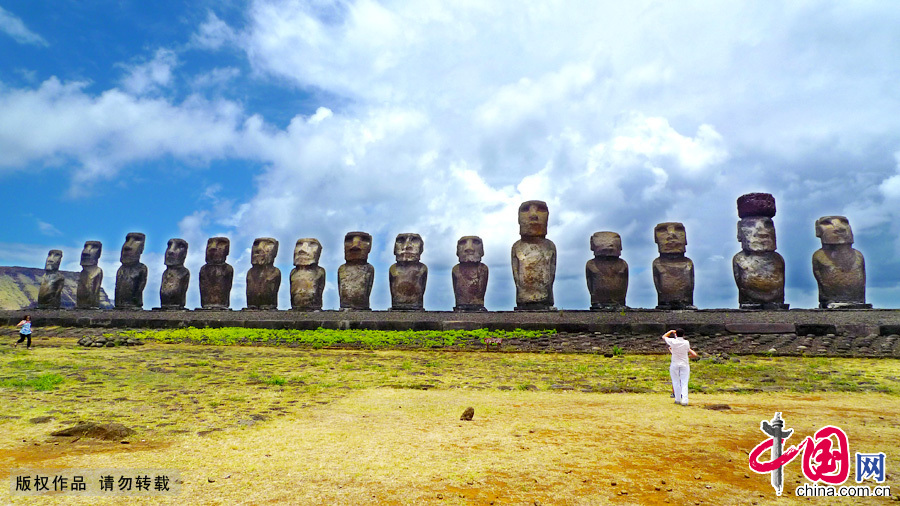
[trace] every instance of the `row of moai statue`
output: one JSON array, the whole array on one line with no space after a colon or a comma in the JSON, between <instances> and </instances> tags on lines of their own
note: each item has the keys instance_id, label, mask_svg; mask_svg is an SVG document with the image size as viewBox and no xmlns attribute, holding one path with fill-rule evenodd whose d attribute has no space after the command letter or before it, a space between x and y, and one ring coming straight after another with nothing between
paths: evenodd
<instances>
[{"instance_id":1,"label":"row of moai statue","mask_svg":"<svg viewBox=\"0 0 900 506\"><path fill-rule=\"evenodd\" d=\"M741 309L788 309L784 302L785 262L776 249L774 197L770 194L754 193L739 197L737 236L743 248L732 260ZM545 201L526 201L517 210L521 237L511 248L511 263L516 292L516 311L544 311L553 309L553 289L556 267L556 246L547 237L549 211ZM813 272L818 283L820 308L871 308L865 301L865 267L862 253L852 248L853 237L848 220L841 216L825 216L816 221L815 230L823 245L813 256ZM652 262L652 274L658 297L658 309L693 309L694 263L686 255L686 231L682 223L668 222L656 225L653 235L660 255ZM621 237L615 231L593 233L589 242L595 257L587 262L585 272L592 310L625 310L629 266L621 257ZM393 247L397 262L389 268L391 310L422 311L428 268L420 261L425 243L417 233L398 234ZM341 310L369 310L375 269L367 260L373 243L370 233L349 232L344 239L345 263L338 268L338 287ZM458 263L451 272L457 311L483 311L489 271L481 261L484 253L482 240L476 236L464 236L457 242ZM318 265L322 247L317 239L305 238L297 240L290 279L291 308L299 310L321 310L326 271ZM246 293L247 309L276 309L282 273L274 264L279 242L272 238L256 238L251 251L251 267L247 274ZM205 264L199 274L201 309L229 309L234 270L226 261L231 242L223 236L208 239ZM142 309L148 268L139 261L146 241L143 233L128 233L123 247L116 279L115 308ZM182 238L168 241L160 290L161 310L184 310L190 274L184 263L189 245ZM81 256L82 270L77 288L76 308L98 308L102 270L97 266L103 245L96 241L87 241ZM59 308L63 280L58 271L63 252L50 250L38 299L38 308Z\"/></svg>"}]
</instances>

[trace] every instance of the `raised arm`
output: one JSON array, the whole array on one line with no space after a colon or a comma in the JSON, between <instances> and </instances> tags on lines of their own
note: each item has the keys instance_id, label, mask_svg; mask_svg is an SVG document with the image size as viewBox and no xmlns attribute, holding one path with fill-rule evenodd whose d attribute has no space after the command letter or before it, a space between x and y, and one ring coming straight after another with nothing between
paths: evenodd
<instances>
[{"instance_id":1,"label":"raised arm","mask_svg":"<svg viewBox=\"0 0 900 506\"><path fill-rule=\"evenodd\" d=\"M670 330L663 334L662 338L665 342L665 338L669 337L673 337L673 335L677 332L674 330Z\"/></svg>"},{"instance_id":2,"label":"raised arm","mask_svg":"<svg viewBox=\"0 0 900 506\"><path fill-rule=\"evenodd\" d=\"M689 348L688 352L691 357L696 358L699 356L694 350Z\"/></svg>"}]
</instances>

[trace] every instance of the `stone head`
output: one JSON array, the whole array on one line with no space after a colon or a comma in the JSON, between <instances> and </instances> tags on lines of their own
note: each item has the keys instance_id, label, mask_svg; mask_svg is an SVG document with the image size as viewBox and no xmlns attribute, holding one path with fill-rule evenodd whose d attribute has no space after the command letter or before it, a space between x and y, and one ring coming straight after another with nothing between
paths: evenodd
<instances>
[{"instance_id":1,"label":"stone head","mask_svg":"<svg viewBox=\"0 0 900 506\"><path fill-rule=\"evenodd\" d=\"M264 237L262 238L256 238L253 243L251 253L251 264L256 266L273 265L278 251L278 241L273 238Z\"/></svg>"},{"instance_id":2,"label":"stone head","mask_svg":"<svg viewBox=\"0 0 900 506\"><path fill-rule=\"evenodd\" d=\"M213 237L208 239L206 250L206 264L225 264L228 255L230 251L230 240L225 237Z\"/></svg>"},{"instance_id":3,"label":"stone head","mask_svg":"<svg viewBox=\"0 0 900 506\"><path fill-rule=\"evenodd\" d=\"M484 254L483 243L481 238L477 236L464 236L457 241L457 255L460 263L480 263Z\"/></svg>"},{"instance_id":4,"label":"stone head","mask_svg":"<svg viewBox=\"0 0 900 506\"><path fill-rule=\"evenodd\" d=\"M86 241L81 256L80 266L93 266L97 265L102 252L102 243L99 241Z\"/></svg>"},{"instance_id":5,"label":"stone head","mask_svg":"<svg viewBox=\"0 0 900 506\"><path fill-rule=\"evenodd\" d=\"M620 234L613 232L604 231L595 233L591 236L590 243L591 249L596 256L613 257L620 257L622 248Z\"/></svg>"},{"instance_id":6,"label":"stone head","mask_svg":"<svg viewBox=\"0 0 900 506\"><path fill-rule=\"evenodd\" d=\"M545 237L547 235L549 211L546 203L542 201L532 200L521 204L518 211L518 220L521 236Z\"/></svg>"},{"instance_id":7,"label":"stone head","mask_svg":"<svg viewBox=\"0 0 900 506\"><path fill-rule=\"evenodd\" d=\"M125 243L123 244L120 256L120 262L125 265L133 265L140 262L140 258L144 248L145 240L145 234L141 233L128 233L126 236Z\"/></svg>"},{"instance_id":8,"label":"stone head","mask_svg":"<svg viewBox=\"0 0 900 506\"><path fill-rule=\"evenodd\" d=\"M344 240L345 261L349 262L366 262L372 246L372 236L364 232L356 231L347 233Z\"/></svg>"},{"instance_id":9,"label":"stone head","mask_svg":"<svg viewBox=\"0 0 900 506\"><path fill-rule=\"evenodd\" d=\"M322 250L322 246L318 240L314 238L300 238L296 243L294 251L294 258L293 262L295 266L304 266L317 265L319 261Z\"/></svg>"},{"instance_id":10,"label":"stone head","mask_svg":"<svg viewBox=\"0 0 900 506\"><path fill-rule=\"evenodd\" d=\"M178 238L173 238L168 241L167 248L165 254L164 262L166 266L182 266L185 262L188 249L188 244L185 240Z\"/></svg>"},{"instance_id":11,"label":"stone head","mask_svg":"<svg viewBox=\"0 0 900 506\"><path fill-rule=\"evenodd\" d=\"M45 270L50 271L58 271L59 269L62 257L62 250L49 250L45 265Z\"/></svg>"},{"instance_id":12,"label":"stone head","mask_svg":"<svg viewBox=\"0 0 900 506\"><path fill-rule=\"evenodd\" d=\"M409 233L400 233L396 238L394 248L395 257L398 262L418 262L424 249L424 242L419 234Z\"/></svg>"},{"instance_id":13,"label":"stone head","mask_svg":"<svg viewBox=\"0 0 900 506\"><path fill-rule=\"evenodd\" d=\"M654 232L654 237L660 254L685 254L687 242L686 237L686 232L683 224L678 222L666 222L656 225Z\"/></svg>"},{"instance_id":14,"label":"stone head","mask_svg":"<svg viewBox=\"0 0 900 506\"><path fill-rule=\"evenodd\" d=\"M757 216L743 218L738 222L737 231L738 231L737 238L741 242L743 251L756 253L776 251L776 237L774 224L771 218Z\"/></svg>"},{"instance_id":15,"label":"stone head","mask_svg":"<svg viewBox=\"0 0 900 506\"><path fill-rule=\"evenodd\" d=\"M827 216L819 218L816 222L815 227L816 237L820 237L822 245L847 244L853 244L854 240L852 231L848 219L843 216Z\"/></svg>"}]
</instances>

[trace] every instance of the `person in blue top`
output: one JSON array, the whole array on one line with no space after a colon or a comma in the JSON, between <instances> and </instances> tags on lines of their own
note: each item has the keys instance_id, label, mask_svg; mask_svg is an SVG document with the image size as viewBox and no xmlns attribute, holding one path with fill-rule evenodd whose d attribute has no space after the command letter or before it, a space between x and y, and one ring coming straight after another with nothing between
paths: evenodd
<instances>
[{"instance_id":1,"label":"person in blue top","mask_svg":"<svg viewBox=\"0 0 900 506\"><path fill-rule=\"evenodd\" d=\"M31 327L32 325L31 319L29 315L25 315L23 320L18 323L16 327L21 327L20 332L20 338L13 346L15 347L27 339L27 348L32 349L31 337L32 331Z\"/></svg>"}]
</instances>

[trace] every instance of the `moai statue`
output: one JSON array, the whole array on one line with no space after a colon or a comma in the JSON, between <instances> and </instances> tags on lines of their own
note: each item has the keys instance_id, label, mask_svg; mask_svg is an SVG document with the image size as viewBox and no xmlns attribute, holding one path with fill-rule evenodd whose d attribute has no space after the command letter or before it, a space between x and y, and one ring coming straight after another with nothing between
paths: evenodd
<instances>
[{"instance_id":1,"label":"moai statue","mask_svg":"<svg viewBox=\"0 0 900 506\"><path fill-rule=\"evenodd\" d=\"M82 269L76 291L76 309L98 309L100 306L100 293L103 275L102 269L98 265L99 258L102 252L102 244L98 241L86 241L82 253L80 262Z\"/></svg>"},{"instance_id":2,"label":"moai statue","mask_svg":"<svg viewBox=\"0 0 900 506\"><path fill-rule=\"evenodd\" d=\"M370 310L369 300L373 285L374 275L374 267L367 262L372 245L372 236L364 232L355 231L347 233L344 240L345 263L338 268L338 286L341 309L350 310Z\"/></svg>"},{"instance_id":3,"label":"moai statue","mask_svg":"<svg viewBox=\"0 0 900 506\"><path fill-rule=\"evenodd\" d=\"M49 250L45 265L45 272L39 290L37 302L37 308L42 309L59 309L61 304L61 296L65 280L64 276L59 271L61 261L63 253L59 250Z\"/></svg>"},{"instance_id":4,"label":"moai statue","mask_svg":"<svg viewBox=\"0 0 900 506\"><path fill-rule=\"evenodd\" d=\"M556 248L553 242L545 238L547 233L549 212L545 202L536 200L523 202L518 209L518 218L521 239L514 243L511 250L511 258L513 278L516 286L516 310L553 310L553 284L555 279L556 261Z\"/></svg>"},{"instance_id":5,"label":"moai statue","mask_svg":"<svg viewBox=\"0 0 900 506\"><path fill-rule=\"evenodd\" d=\"M619 234L614 232L596 232L591 236L590 247L594 254L594 258L586 262L586 277L587 287L591 297L591 310L622 310L627 308L625 304L629 278L628 264L621 258L621 238Z\"/></svg>"},{"instance_id":6,"label":"moai statue","mask_svg":"<svg viewBox=\"0 0 900 506\"><path fill-rule=\"evenodd\" d=\"M273 238L258 238L254 240L251 252L251 262L252 266L247 273L246 286L246 292L247 308L266 310L277 309L278 292L281 282L281 271L274 264L278 249L278 241Z\"/></svg>"},{"instance_id":7,"label":"moai statue","mask_svg":"<svg viewBox=\"0 0 900 506\"><path fill-rule=\"evenodd\" d=\"M160 291L161 310L185 310L186 298L186 293L189 285L190 273L184 264L188 250L188 244L185 240L178 238L169 239L165 255L164 262L167 267L162 276Z\"/></svg>"},{"instance_id":8,"label":"moai statue","mask_svg":"<svg viewBox=\"0 0 900 506\"><path fill-rule=\"evenodd\" d=\"M785 269L784 259L776 251L776 237L774 224L772 218L776 212L774 196L766 193L752 193L741 196L737 201L740 220L737 225L737 237L742 245L742 250L733 257L733 271L739 294L740 309L788 309L788 305L784 303Z\"/></svg>"},{"instance_id":9,"label":"moai statue","mask_svg":"<svg viewBox=\"0 0 900 506\"><path fill-rule=\"evenodd\" d=\"M147 267L139 261L144 248L145 240L145 233L128 233L122 248L120 258L121 265L117 272L115 294L115 309L143 309L143 291L146 285L148 273Z\"/></svg>"},{"instance_id":10,"label":"moai statue","mask_svg":"<svg viewBox=\"0 0 900 506\"><path fill-rule=\"evenodd\" d=\"M819 294L819 307L825 309L867 309L873 306L865 303L865 289L866 279L864 258L862 253L852 247L854 240L852 230L846 216L826 216L818 219L815 225L815 233L821 240L822 248L816 251L812 258L813 272L818 284Z\"/></svg>"},{"instance_id":11,"label":"moai statue","mask_svg":"<svg viewBox=\"0 0 900 506\"><path fill-rule=\"evenodd\" d=\"M233 279L233 267L225 262L230 250L230 242L228 238L222 237L213 237L208 240L206 251L206 264L201 267L199 275L199 284L202 309L230 309L230 295Z\"/></svg>"},{"instance_id":12,"label":"moai statue","mask_svg":"<svg viewBox=\"0 0 900 506\"><path fill-rule=\"evenodd\" d=\"M677 310L690 309L697 309L693 303L694 277L694 266L692 260L685 256L687 242L685 229L683 223L673 222L667 222L656 225L654 232L655 241L658 246L659 257L652 262L652 273L655 287L658 294L658 302L657 309Z\"/></svg>"},{"instance_id":13,"label":"moai statue","mask_svg":"<svg viewBox=\"0 0 900 506\"><path fill-rule=\"evenodd\" d=\"M322 300L326 279L325 269L318 265L322 249L320 242L314 238L303 238L298 240L295 246L293 261L295 267L290 274L291 309L308 311L321 310L323 304Z\"/></svg>"},{"instance_id":14,"label":"moai statue","mask_svg":"<svg viewBox=\"0 0 900 506\"><path fill-rule=\"evenodd\" d=\"M481 262L484 252L482 238L475 236L464 236L457 241L457 255L460 262L452 268L452 281L456 304L453 311L486 311L484 301L488 280L489 270L487 266Z\"/></svg>"},{"instance_id":15,"label":"moai statue","mask_svg":"<svg viewBox=\"0 0 900 506\"><path fill-rule=\"evenodd\" d=\"M419 234L409 233L400 233L395 239L394 252L397 262L389 268L389 280L392 303L391 310L424 310L423 302L427 279L428 269L420 260L425 245Z\"/></svg>"}]
</instances>

